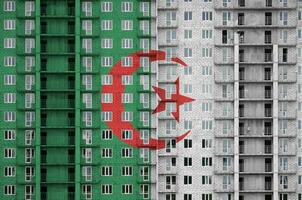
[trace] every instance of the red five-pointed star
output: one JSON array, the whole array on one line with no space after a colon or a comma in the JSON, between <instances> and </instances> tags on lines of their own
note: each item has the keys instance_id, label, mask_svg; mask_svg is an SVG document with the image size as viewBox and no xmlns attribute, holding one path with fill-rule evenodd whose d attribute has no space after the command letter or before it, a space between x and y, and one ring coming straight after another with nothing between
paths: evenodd
<instances>
[{"instance_id":1,"label":"red five-pointed star","mask_svg":"<svg viewBox=\"0 0 302 200\"><path fill-rule=\"evenodd\" d=\"M153 86L154 91L157 93L161 100L160 101L158 105L155 109L152 114L158 113L164 111L166 108L166 103L176 103L176 111L174 112L172 112L172 114L177 122L179 122L179 116L180 114L179 107L185 103L188 103L194 101L195 99L181 95L179 89L179 78L177 78L176 82L175 80L176 89L176 93L171 95L171 98L166 98L166 90L164 89Z\"/></svg>"}]
</instances>

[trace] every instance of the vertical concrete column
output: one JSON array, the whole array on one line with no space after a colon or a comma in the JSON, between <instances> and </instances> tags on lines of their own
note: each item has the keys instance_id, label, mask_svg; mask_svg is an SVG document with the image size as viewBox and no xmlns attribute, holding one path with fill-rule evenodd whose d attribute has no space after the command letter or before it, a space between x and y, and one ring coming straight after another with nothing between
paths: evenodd
<instances>
[{"instance_id":1,"label":"vertical concrete column","mask_svg":"<svg viewBox=\"0 0 302 200\"><path fill-rule=\"evenodd\" d=\"M278 98L279 94L278 87L278 78L279 74L278 71L278 45L273 45L273 200L278 200L278 182L279 184L278 175L278 168L279 164L278 157L278 130Z\"/></svg>"},{"instance_id":2,"label":"vertical concrete column","mask_svg":"<svg viewBox=\"0 0 302 200\"><path fill-rule=\"evenodd\" d=\"M236 33L234 33L234 200L239 200L239 35L236 31Z\"/></svg>"}]
</instances>

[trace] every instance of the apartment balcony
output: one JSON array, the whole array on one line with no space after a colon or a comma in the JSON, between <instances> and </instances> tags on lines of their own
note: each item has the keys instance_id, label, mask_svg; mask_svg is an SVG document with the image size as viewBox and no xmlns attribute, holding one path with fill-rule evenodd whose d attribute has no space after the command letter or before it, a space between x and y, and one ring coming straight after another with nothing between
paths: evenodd
<instances>
[{"instance_id":1,"label":"apartment balcony","mask_svg":"<svg viewBox=\"0 0 302 200\"><path fill-rule=\"evenodd\" d=\"M161 83L172 83L174 84L178 76L177 74L170 74L164 73L160 73L158 77L158 82Z\"/></svg>"},{"instance_id":2,"label":"apartment balcony","mask_svg":"<svg viewBox=\"0 0 302 200\"><path fill-rule=\"evenodd\" d=\"M220 164L214 164L214 173L218 175L229 174L233 174L234 172L234 170L233 165L229 166L227 166L223 165L223 161L222 163L221 158L217 158L221 160L216 161Z\"/></svg>"},{"instance_id":3,"label":"apartment balcony","mask_svg":"<svg viewBox=\"0 0 302 200\"><path fill-rule=\"evenodd\" d=\"M297 154L297 150L295 144L293 143L294 144L289 144L289 146L287 146L279 147L279 152L278 152L280 156L295 156Z\"/></svg>"},{"instance_id":4,"label":"apartment balcony","mask_svg":"<svg viewBox=\"0 0 302 200\"><path fill-rule=\"evenodd\" d=\"M218 179L220 180L216 182L215 180L214 187L214 192L219 193L229 193L234 192L234 186L232 182L230 183L232 184L222 184L223 180L222 179Z\"/></svg>"},{"instance_id":5,"label":"apartment balcony","mask_svg":"<svg viewBox=\"0 0 302 200\"><path fill-rule=\"evenodd\" d=\"M159 193L174 193L178 192L179 189L177 184L169 184L161 182L159 182L159 188L158 186Z\"/></svg>"},{"instance_id":6,"label":"apartment balcony","mask_svg":"<svg viewBox=\"0 0 302 200\"><path fill-rule=\"evenodd\" d=\"M297 99L297 97L296 88L290 87L287 92L284 92L280 91L280 83L279 86L279 101L296 101Z\"/></svg>"},{"instance_id":7,"label":"apartment balcony","mask_svg":"<svg viewBox=\"0 0 302 200\"><path fill-rule=\"evenodd\" d=\"M279 82L288 83L296 83L297 81L297 73L295 72L289 72L288 74L284 75L279 75L279 79L278 80Z\"/></svg>"},{"instance_id":8,"label":"apartment balcony","mask_svg":"<svg viewBox=\"0 0 302 200\"><path fill-rule=\"evenodd\" d=\"M233 73L228 74L227 76L223 75L222 76L222 72L218 71L216 73L215 71L214 78L216 83L229 83L234 82L234 78L232 74Z\"/></svg>"},{"instance_id":9,"label":"apartment balcony","mask_svg":"<svg viewBox=\"0 0 302 200\"><path fill-rule=\"evenodd\" d=\"M297 117L297 111L294 106L295 105L289 104L289 108L287 108L287 110L280 111L279 109L279 113L278 117L281 119L296 119Z\"/></svg>"},{"instance_id":10,"label":"apartment balcony","mask_svg":"<svg viewBox=\"0 0 302 200\"><path fill-rule=\"evenodd\" d=\"M158 28L178 28L178 21L176 20L159 20Z\"/></svg>"},{"instance_id":11,"label":"apartment balcony","mask_svg":"<svg viewBox=\"0 0 302 200\"><path fill-rule=\"evenodd\" d=\"M288 158L288 165L281 165L281 166L279 165L278 169L278 173L281 174L296 174L297 172L297 168L298 170L296 160L294 157L290 157L292 158Z\"/></svg>"},{"instance_id":12,"label":"apartment balcony","mask_svg":"<svg viewBox=\"0 0 302 200\"><path fill-rule=\"evenodd\" d=\"M261 130L257 129L259 130L252 129L251 127L239 127L239 134L240 136L238 137L245 138L259 138L272 137L272 127L267 127Z\"/></svg>"},{"instance_id":13,"label":"apartment balcony","mask_svg":"<svg viewBox=\"0 0 302 200\"><path fill-rule=\"evenodd\" d=\"M257 149L251 148L253 147L247 147L247 145L239 145L239 154L243 156L243 155L246 156L261 156L272 155L272 146L270 145L265 145L261 148Z\"/></svg>"},{"instance_id":14,"label":"apartment balcony","mask_svg":"<svg viewBox=\"0 0 302 200\"><path fill-rule=\"evenodd\" d=\"M234 149L232 147L228 148L216 147L214 153L216 156L224 156L233 155L234 153Z\"/></svg>"},{"instance_id":15,"label":"apartment balcony","mask_svg":"<svg viewBox=\"0 0 302 200\"><path fill-rule=\"evenodd\" d=\"M159 167L160 169L158 173L160 175L174 175L178 174L178 170L176 166L167 167L165 166L161 166Z\"/></svg>"},{"instance_id":16,"label":"apartment balcony","mask_svg":"<svg viewBox=\"0 0 302 200\"><path fill-rule=\"evenodd\" d=\"M164 148L166 149L162 149L158 151L158 156L176 156L178 155L178 151L177 148Z\"/></svg>"},{"instance_id":17,"label":"apartment balcony","mask_svg":"<svg viewBox=\"0 0 302 200\"><path fill-rule=\"evenodd\" d=\"M170 2L168 1L160 1L156 4L158 4L157 6L158 10L177 10L179 5L178 0L173 1L175 2L171 1Z\"/></svg>"},{"instance_id":18,"label":"apartment balcony","mask_svg":"<svg viewBox=\"0 0 302 200\"><path fill-rule=\"evenodd\" d=\"M232 1L229 3L224 3L221 1L219 1L215 2L214 7L217 10L243 10L241 11L250 10L281 10L279 9L289 10L296 9L297 7L297 5L292 1L288 1L285 7L281 2L277 1L272 1L274 0L269 1L256 0L254 1L248 2L250 1L245 1L244 7L237 2L239 1Z\"/></svg>"}]
</instances>

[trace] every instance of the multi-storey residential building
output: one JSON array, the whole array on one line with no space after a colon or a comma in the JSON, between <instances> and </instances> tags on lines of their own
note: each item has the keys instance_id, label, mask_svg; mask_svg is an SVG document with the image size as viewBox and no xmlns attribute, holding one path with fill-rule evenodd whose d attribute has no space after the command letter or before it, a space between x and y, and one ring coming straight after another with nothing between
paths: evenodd
<instances>
[{"instance_id":1,"label":"multi-storey residential building","mask_svg":"<svg viewBox=\"0 0 302 200\"><path fill-rule=\"evenodd\" d=\"M161 200L302 200L302 80L302 1L297 0L76 0L4 0L0 3L1 29L0 78L1 82L0 99L0 156L0 200L102 200L113 199L134 200L138 199ZM181 106L179 123L174 117L175 102L167 102L164 113L152 114L159 100L151 86L165 88L167 99L177 91L175 81L178 77L180 82L180 93L196 100ZM140 137L128 126L119 133L112 131L111 125L118 118L124 123L134 127ZM152 49L166 51L166 59L152 63L147 57L158 56L148 52ZM157 150L155 146L149 145L151 139L165 140L165 148ZM182 67L172 60L173 56L181 58L188 66ZM126 71L138 63L140 68L131 75ZM180 142L175 138L190 130L190 134ZM117 100L124 105L124 109L116 110L114 104ZM125 71L114 72L117 65L125 67ZM137 52L139 61L130 55ZM112 110L107 110L107 104L112 104ZM120 81L121 88L116 86L116 80Z\"/></svg>"}]
</instances>

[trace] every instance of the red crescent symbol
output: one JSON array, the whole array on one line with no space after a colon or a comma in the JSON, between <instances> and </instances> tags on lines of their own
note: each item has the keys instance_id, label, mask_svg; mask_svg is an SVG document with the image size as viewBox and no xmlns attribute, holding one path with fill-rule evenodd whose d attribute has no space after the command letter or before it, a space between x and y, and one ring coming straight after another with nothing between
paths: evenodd
<instances>
[{"instance_id":1,"label":"red crescent symbol","mask_svg":"<svg viewBox=\"0 0 302 200\"><path fill-rule=\"evenodd\" d=\"M149 57L150 62L160 61L166 59L166 54L164 51L152 50L148 53L145 53L142 51L134 53L128 56L133 58L133 67L123 67L121 60L112 68L108 75L112 75L113 79L113 85L103 85L102 89L102 93L112 93L113 97L113 103L101 103L101 110L104 112L112 112L112 121L108 121L106 122L109 128L111 129L115 136L125 143L133 147L140 148L160 149L165 148L165 140L161 140L150 138L149 140L149 144L144 144L144 141L140 137L140 132L134 128L130 122L126 122L121 120L121 114L124 110L124 105L123 105L121 96L124 91L125 86L121 84L121 75L131 75L139 69L140 65L140 57ZM122 139L122 130L132 130L132 140L126 140ZM178 142L185 138L191 131L187 131L187 132L180 136L176 138L176 142ZM177 58L172 58L171 60L180 64L186 67L186 65L181 59Z\"/></svg>"}]
</instances>

